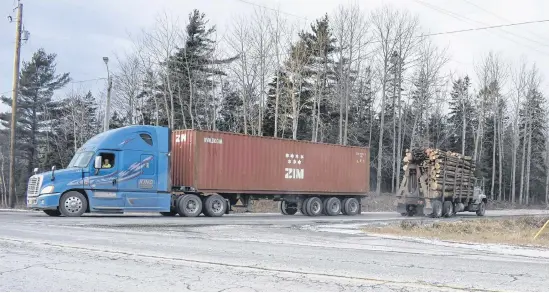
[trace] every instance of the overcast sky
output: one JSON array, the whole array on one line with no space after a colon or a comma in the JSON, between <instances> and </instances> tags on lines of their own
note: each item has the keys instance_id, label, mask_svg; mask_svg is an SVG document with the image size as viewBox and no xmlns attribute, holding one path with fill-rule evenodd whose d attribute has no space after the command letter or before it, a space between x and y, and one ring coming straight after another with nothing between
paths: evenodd
<instances>
[{"instance_id":1,"label":"overcast sky","mask_svg":"<svg viewBox=\"0 0 549 293\"><path fill-rule=\"evenodd\" d=\"M146 0L24 0L24 28L30 32L30 39L22 47L22 60L29 60L33 52L42 47L49 53L57 53L58 72L70 72L73 81L87 80L107 77L102 57L109 56L114 60L114 54L129 49L132 45L129 35L152 25L157 15L165 11L185 20L194 7L204 12L211 22L217 25L221 34L230 24L234 16L251 13L255 7L252 3L274 8L295 16L287 16L305 22L310 22L327 12L331 13L338 5L350 2L335 0ZM434 33L516 22L549 19L549 1L539 0L445 0L357 0L360 6L366 13L387 4L397 8L406 9L419 16L423 31ZM474 75L474 63L491 50L498 52L509 61L516 62L522 57L536 62L546 80L543 86L546 90L549 73L549 22L514 27L503 30L499 29L433 36L437 45L448 48L451 60L446 68L457 73ZM17 5L15 0L3 0L0 4L0 11L4 14L0 19L0 94L10 95L12 77L15 24L7 21L7 15L16 16L12 9ZM105 85L102 79L69 85L75 87L91 88L98 93ZM8 107L0 104L0 111L7 111Z\"/></svg>"}]
</instances>

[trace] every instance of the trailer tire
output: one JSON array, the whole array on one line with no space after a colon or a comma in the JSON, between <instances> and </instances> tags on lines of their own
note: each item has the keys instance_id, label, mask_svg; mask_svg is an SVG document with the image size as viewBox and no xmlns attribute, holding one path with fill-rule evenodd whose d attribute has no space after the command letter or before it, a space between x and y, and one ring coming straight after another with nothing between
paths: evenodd
<instances>
[{"instance_id":1,"label":"trailer tire","mask_svg":"<svg viewBox=\"0 0 549 293\"><path fill-rule=\"evenodd\" d=\"M192 194L188 194L182 196L177 199L176 204L176 210L178 214L182 217L195 217L199 216L203 209L203 204L201 199L196 195Z\"/></svg>"},{"instance_id":2,"label":"trailer tire","mask_svg":"<svg viewBox=\"0 0 549 293\"><path fill-rule=\"evenodd\" d=\"M337 198L335 197L331 197L324 202L324 211L326 215L331 216L336 216L340 214L341 210L341 201Z\"/></svg>"},{"instance_id":3,"label":"trailer tire","mask_svg":"<svg viewBox=\"0 0 549 293\"><path fill-rule=\"evenodd\" d=\"M444 201L443 206L443 216L447 218L450 217L452 217L454 213L454 207L452 202L450 201Z\"/></svg>"},{"instance_id":4,"label":"trailer tire","mask_svg":"<svg viewBox=\"0 0 549 293\"><path fill-rule=\"evenodd\" d=\"M61 212L57 209L55 210L43 210L44 213L49 216L56 217L61 216Z\"/></svg>"},{"instance_id":5,"label":"trailer tire","mask_svg":"<svg viewBox=\"0 0 549 293\"><path fill-rule=\"evenodd\" d=\"M300 211L302 215L307 216L309 215L307 211L307 206L308 200L311 198L307 198L303 200L301 206Z\"/></svg>"},{"instance_id":6,"label":"trailer tire","mask_svg":"<svg viewBox=\"0 0 549 293\"><path fill-rule=\"evenodd\" d=\"M204 203L203 209L204 215L211 217L219 217L225 214L227 208L227 204L225 200L222 196L215 194L216 195L211 195L207 197Z\"/></svg>"},{"instance_id":7,"label":"trailer tire","mask_svg":"<svg viewBox=\"0 0 549 293\"><path fill-rule=\"evenodd\" d=\"M63 216L70 217L79 217L86 212L88 206L88 202L85 196L79 192L75 191L69 191L61 197L59 206L59 210Z\"/></svg>"},{"instance_id":8,"label":"trailer tire","mask_svg":"<svg viewBox=\"0 0 549 293\"><path fill-rule=\"evenodd\" d=\"M347 215L347 213L345 207L347 202L349 198L344 198L341 202L341 212L343 215Z\"/></svg>"},{"instance_id":9,"label":"trailer tire","mask_svg":"<svg viewBox=\"0 0 549 293\"><path fill-rule=\"evenodd\" d=\"M434 200L432 203L432 212L431 217L436 218L440 218L442 215L442 202L438 200Z\"/></svg>"},{"instance_id":10,"label":"trailer tire","mask_svg":"<svg viewBox=\"0 0 549 293\"><path fill-rule=\"evenodd\" d=\"M476 215L481 217L485 215L486 205L484 201L482 201L478 206L478 208L476 212Z\"/></svg>"},{"instance_id":11,"label":"trailer tire","mask_svg":"<svg viewBox=\"0 0 549 293\"><path fill-rule=\"evenodd\" d=\"M360 205L357 199L355 198L347 198L346 202L345 203L345 211L347 215L352 216L356 215L360 213Z\"/></svg>"},{"instance_id":12,"label":"trailer tire","mask_svg":"<svg viewBox=\"0 0 549 293\"><path fill-rule=\"evenodd\" d=\"M295 215L297 212L298 208L296 203L288 203L288 202L283 200L279 202L279 208L282 214L285 215Z\"/></svg>"},{"instance_id":13,"label":"trailer tire","mask_svg":"<svg viewBox=\"0 0 549 293\"><path fill-rule=\"evenodd\" d=\"M307 202L306 209L309 217L310 216L318 216L322 214L323 212L323 205L324 205L321 199L317 197L311 197Z\"/></svg>"}]
</instances>

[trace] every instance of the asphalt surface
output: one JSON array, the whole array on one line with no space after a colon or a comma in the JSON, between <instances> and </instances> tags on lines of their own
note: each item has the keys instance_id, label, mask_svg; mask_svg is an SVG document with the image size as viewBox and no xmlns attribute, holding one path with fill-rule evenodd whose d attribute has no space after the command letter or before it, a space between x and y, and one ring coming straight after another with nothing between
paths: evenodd
<instances>
[{"instance_id":1,"label":"asphalt surface","mask_svg":"<svg viewBox=\"0 0 549 293\"><path fill-rule=\"evenodd\" d=\"M514 248L516 252L480 249L473 245L465 247L421 242L410 239L390 239L362 233L357 229L364 224L400 220L404 219L394 213L367 213L353 217L324 217L284 216L271 214L231 215L220 218L189 218L134 215L122 216L89 216L78 218L52 218L38 212L12 212L0 211L0 291L463 291L543 291L549 289L549 259L545 250L529 256L520 253L524 248ZM547 214L547 211L487 211L487 216L506 216L531 214ZM464 214L463 218L475 219L474 214Z\"/></svg>"}]
</instances>

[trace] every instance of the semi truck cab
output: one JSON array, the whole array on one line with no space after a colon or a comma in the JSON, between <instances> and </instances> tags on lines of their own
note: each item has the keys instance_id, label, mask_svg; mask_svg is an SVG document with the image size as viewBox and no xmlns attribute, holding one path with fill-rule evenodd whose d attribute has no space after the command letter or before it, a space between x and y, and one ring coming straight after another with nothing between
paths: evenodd
<instances>
[{"instance_id":1,"label":"semi truck cab","mask_svg":"<svg viewBox=\"0 0 549 293\"><path fill-rule=\"evenodd\" d=\"M170 212L171 199L170 164L170 130L164 127L148 126L130 126L104 132L93 137L79 148L65 169L56 170L54 166L51 171L33 175L28 181L27 196L27 206L32 209L42 210L47 214L53 216L79 216L86 212L117 213L130 212Z\"/></svg>"}]
</instances>

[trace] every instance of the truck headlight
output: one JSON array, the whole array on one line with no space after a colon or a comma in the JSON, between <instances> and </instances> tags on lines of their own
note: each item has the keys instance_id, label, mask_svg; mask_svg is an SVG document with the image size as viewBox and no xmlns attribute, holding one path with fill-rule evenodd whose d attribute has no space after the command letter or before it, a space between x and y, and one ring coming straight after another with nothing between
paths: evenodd
<instances>
[{"instance_id":1,"label":"truck headlight","mask_svg":"<svg viewBox=\"0 0 549 293\"><path fill-rule=\"evenodd\" d=\"M46 187L45 187L41 190L40 194L48 194L53 192L54 188L55 187L51 185Z\"/></svg>"}]
</instances>

